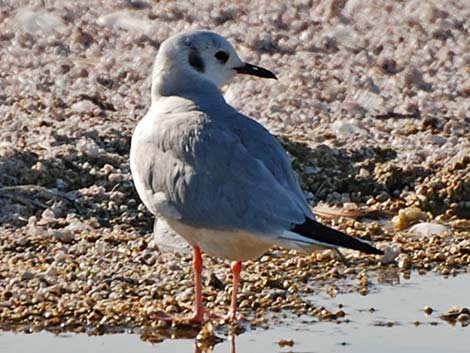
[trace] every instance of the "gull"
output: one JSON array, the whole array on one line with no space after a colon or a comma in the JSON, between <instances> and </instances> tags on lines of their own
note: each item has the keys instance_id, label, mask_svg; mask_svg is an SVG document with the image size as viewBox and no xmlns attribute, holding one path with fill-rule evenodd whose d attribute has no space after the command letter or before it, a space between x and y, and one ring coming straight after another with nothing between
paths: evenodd
<instances>
[{"instance_id":1,"label":"gull","mask_svg":"<svg viewBox=\"0 0 470 353\"><path fill-rule=\"evenodd\" d=\"M238 73L270 79L277 79L271 71L242 61L231 44L224 37L206 30L180 33L165 40L159 48L153 71L151 93L151 105L147 113L137 125L132 138L130 154L130 164L135 186L142 201L153 215L164 220L172 230L181 236L193 247L195 282L195 310L193 315L183 320L200 324L212 316L204 307L202 296L202 252L212 256L232 260L233 286L230 308L226 320L237 321L237 294L242 261L258 258L274 245L306 252L328 248L346 247L370 254L383 253L368 243L323 225L316 221L300 187L286 152L278 141L261 124L237 111L225 101L220 89ZM163 314L156 319L172 322L179 319Z\"/></svg>"}]
</instances>

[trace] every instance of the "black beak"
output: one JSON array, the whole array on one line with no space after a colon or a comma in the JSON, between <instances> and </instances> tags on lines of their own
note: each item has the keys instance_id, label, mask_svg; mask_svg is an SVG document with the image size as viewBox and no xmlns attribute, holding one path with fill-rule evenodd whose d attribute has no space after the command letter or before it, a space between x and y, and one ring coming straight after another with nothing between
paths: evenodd
<instances>
[{"instance_id":1,"label":"black beak","mask_svg":"<svg viewBox=\"0 0 470 353\"><path fill-rule=\"evenodd\" d=\"M233 68L237 71L237 73L243 74L247 74L265 78L277 79L277 78L274 73L266 69L248 63L244 63L242 66Z\"/></svg>"}]
</instances>

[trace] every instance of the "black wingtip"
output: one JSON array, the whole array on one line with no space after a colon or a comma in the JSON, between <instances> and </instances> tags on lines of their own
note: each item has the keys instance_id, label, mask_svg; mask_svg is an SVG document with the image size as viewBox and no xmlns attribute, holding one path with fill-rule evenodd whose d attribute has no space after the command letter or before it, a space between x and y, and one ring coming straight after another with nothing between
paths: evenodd
<instances>
[{"instance_id":1,"label":"black wingtip","mask_svg":"<svg viewBox=\"0 0 470 353\"><path fill-rule=\"evenodd\" d=\"M378 249L364 241L350 236L342 232L326 226L311 219L307 219L303 224L297 225L291 231L323 244L335 247L342 247L361 251L368 254L373 254L382 255L384 251Z\"/></svg>"}]
</instances>

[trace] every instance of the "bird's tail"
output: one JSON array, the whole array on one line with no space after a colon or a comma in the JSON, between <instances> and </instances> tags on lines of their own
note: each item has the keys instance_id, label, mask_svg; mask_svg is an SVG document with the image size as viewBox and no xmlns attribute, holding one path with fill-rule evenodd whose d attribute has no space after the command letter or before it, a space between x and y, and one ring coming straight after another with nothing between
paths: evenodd
<instances>
[{"instance_id":1,"label":"bird's tail","mask_svg":"<svg viewBox=\"0 0 470 353\"><path fill-rule=\"evenodd\" d=\"M349 236L344 233L324 225L314 220L307 218L303 224L297 225L292 229L284 234L282 239L285 246L300 250L320 248L333 248L342 247L361 251L368 254L383 254L383 251L376 248L367 242L363 240Z\"/></svg>"}]
</instances>

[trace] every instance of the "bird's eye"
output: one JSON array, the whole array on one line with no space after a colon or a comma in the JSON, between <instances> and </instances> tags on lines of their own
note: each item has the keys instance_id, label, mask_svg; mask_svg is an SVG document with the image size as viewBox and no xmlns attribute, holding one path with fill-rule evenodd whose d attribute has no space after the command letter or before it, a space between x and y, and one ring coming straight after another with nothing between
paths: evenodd
<instances>
[{"instance_id":1,"label":"bird's eye","mask_svg":"<svg viewBox=\"0 0 470 353\"><path fill-rule=\"evenodd\" d=\"M229 58L229 54L223 51L218 51L215 55L215 56L221 63L225 63L227 62Z\"/></svg>"}]
</instances>

